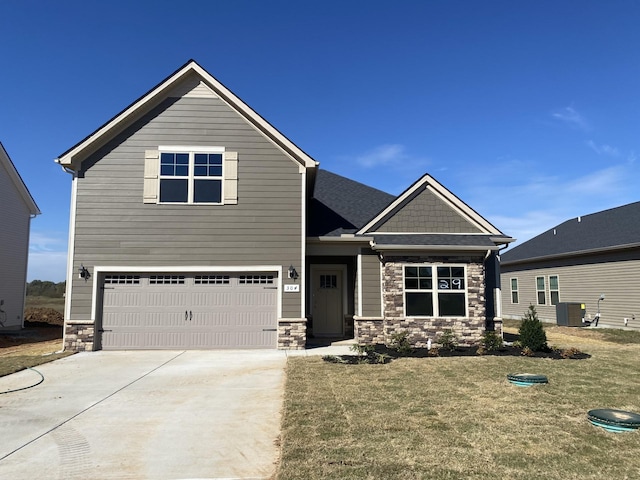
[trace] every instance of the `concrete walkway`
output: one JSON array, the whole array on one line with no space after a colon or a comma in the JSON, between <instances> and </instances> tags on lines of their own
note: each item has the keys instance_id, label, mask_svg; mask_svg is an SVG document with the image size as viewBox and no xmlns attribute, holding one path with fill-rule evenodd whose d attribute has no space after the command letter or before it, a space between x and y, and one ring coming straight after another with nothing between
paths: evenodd
<instances>
[{"instance_id":1,"label":"concrete walkway","mask_svg":"<svg viewBox=\"0 0 640 480\"><path fill-rule=\"evenodd\" d=\"M279 451L276 442L279 435L286 355L307 355L307 352L262 351L186 351L100 352L82 353L28 370L0 378L0 392L24 388L44 380L35 387L0 395L0 479L143 479L268 478L273 474ZM326 347L331 352L341 353L341 347ZM317 349L313 354L326 354Z\"/></svg>"}]
</instances>

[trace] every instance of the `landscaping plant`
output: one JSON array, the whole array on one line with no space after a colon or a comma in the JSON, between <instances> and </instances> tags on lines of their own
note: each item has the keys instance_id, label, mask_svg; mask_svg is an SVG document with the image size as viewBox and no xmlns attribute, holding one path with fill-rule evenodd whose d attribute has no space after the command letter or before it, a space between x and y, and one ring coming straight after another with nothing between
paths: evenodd
<instances>
[{"instance_id":1,"label":"landscaping plant","mask_svg":"<svg viewBox=\"0 0 640 480\"><path fill-rule=\"evenodd\" d=\"M390 340L388 347L396 352L401 355L407 355L411 354L414 350L409 340L409 332L405 330L401 330L403 331L398 331L392 334Z\"/></svg>"},{"instance_id":2,"label":"landscaping plant","mask_svg":"<svg viewBox=\"0 0 640 480\"><path fill-rule=\"evenodd\" d=\"M445 329L438 339L438 342L443 350L447 350L451 351L455 350L458 344L456 337L452 329Z\"/></svg>"},{"instance_id":3,"label":"landscaping plant","mask_svg":"<svg viewBox=\"0 0 640 480\"><path fill-rule=\"evenodd\" d=\"M545 332L542 323L538 318L535 306L530 305L522 320L519 330L519 341L523 349L527 348L533 352L540 351L544 351L548 350L546 333Z\"/></svg>"}]
</instances>

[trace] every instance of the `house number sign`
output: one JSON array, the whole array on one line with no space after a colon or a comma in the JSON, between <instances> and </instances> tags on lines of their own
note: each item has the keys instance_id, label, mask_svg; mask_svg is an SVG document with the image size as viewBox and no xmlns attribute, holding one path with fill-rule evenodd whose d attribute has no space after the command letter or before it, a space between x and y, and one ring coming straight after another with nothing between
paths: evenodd
<instances>
[{"instance_id":1,"label":"house number sign","mask_svg":"<svg viewBox=\"0 0 640 480\"><path fill-rule=\"evenodd\" d=\"M284 291L287 292L299 292L300 290L300 285L296 284L285 284L284 287Z\"/></svg>"}]
</instances>

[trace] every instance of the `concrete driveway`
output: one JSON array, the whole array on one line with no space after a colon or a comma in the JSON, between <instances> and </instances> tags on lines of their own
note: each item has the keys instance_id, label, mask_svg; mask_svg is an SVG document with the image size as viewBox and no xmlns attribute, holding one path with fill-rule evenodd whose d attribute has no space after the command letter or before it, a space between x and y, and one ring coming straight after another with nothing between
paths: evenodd
<instances>
[{"instance_id":1,"label":"concrete driveway","mask_svg":"<svg viewBox=\"0 0 640 480\"><path fill-rule=\"evenodd\" d=\"M278 452L276 441L279 436L286 356L283 351L185 351L100 352L82 353L37 367L45 380L35 387L0 395L0 479L157 479L268 478L275 470ZM33 385L42 379L37 372L26 370L0 379L0 392Z\"/></svg>"}]
</instances>

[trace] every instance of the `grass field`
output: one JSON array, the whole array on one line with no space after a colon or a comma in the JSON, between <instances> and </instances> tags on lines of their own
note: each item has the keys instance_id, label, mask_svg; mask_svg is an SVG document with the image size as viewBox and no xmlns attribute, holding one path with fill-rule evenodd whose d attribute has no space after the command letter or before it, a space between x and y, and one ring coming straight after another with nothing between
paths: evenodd
<instances>
[{"instance_id":1,"label":"grass field","mask_svg":"<svg viewBox=\"0 0 640 480\"><path fill-rule=\"evenodd\" d=\"M401 358L384 365L345 365L325 362L320 358L293 358L288 361L282 437L282 454L277 479L544 479L640 479L640 432L613 434L591 425L586 418L587 411L596 408L614 408L640 412L640 349L635 332L610 334L605 332L549 326L547 332L550 345L576 347L593 356L584 360L557 360L521 357ZM526 388L517 387L507 382L506 374L524 372L548 375L549 385ZM620 343L606 341L614 337Z\"/></svg>"},{"instance_id":2,"label":"grass field","mask_svg":"<svg viewBox=\"0 0 640 480\"><path fill-rule=\"evenodd\" d=\"M54 298L39 296L26 296L25 308L51 308L63 314L64 314L64 310L65 298Z\"/></svg>"}]
</instances>

